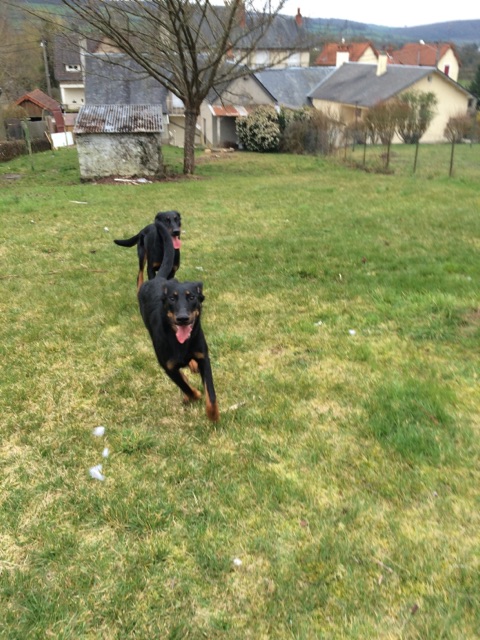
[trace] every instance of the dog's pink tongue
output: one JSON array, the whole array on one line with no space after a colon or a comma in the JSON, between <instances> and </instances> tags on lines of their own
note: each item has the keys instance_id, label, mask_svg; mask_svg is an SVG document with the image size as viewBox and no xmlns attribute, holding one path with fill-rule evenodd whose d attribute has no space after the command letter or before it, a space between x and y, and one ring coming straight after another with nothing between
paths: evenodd
<instances>
[{"instance_id":1,"label":"dog's pink tongue","mask_svg":"<svg viewBox=\"0 0 480 640\"><path fill-rule=\"evenodd\" d=\"M173 237L173 245L175 249L180 249L181 245L181 240L177 237Z\"/></svg>"},{"instance_id":2,"label":"dog's pink tongue","mask_svg":"<svg viewBox=\"0 0 480 640\"><path fill-rule=\"evenodd\" d=\"M192 325L189 325L185 326L177 326L176 337L179 343L183 344L190 337L192 330Z\"/></svg>"}]
</instances>

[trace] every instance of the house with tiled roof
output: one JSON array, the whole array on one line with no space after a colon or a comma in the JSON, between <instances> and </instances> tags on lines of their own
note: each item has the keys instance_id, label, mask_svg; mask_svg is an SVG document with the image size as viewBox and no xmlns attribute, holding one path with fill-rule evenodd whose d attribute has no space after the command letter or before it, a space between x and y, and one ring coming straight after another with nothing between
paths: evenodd
<instances>
[{"instance_id":1,"label":"house with tiled roof","mask_svg":"<svg viewBox=\"0 0 480 640\"><path fill-rule=\"evenodd\" d=\"M64 110L76 112L84 103L84 65L83 61L85 48L89 45L75 33L68 36L62 35L56 36L54 42L54 51L53 62L54 76L59 85L61 100Z\"/></svg>"},{"instance_id":2,"label":"house with tiled roof","mask_svg":"<svg viewBox=\"0 0 480 640\"><path fill-rule=\"evenodd\" d=\"M299 8L295 16L289 16L280 14L276 15L268 29L258 41L254 25L256 13L250 13L244 9L240 12L238 24L232 29L232 40L235 44L230 53L231 57L236 58L250 50L252 51L244 61L245 65L252 69L267 66L274 68L299 67L309 67L310 49L313 41L305 27L305 21ZM221 7L215 7L216 12L221 12ZM246 32L242 37L242 30Z\"/></svg>"},{"instance_id":3,"label":"house with tiled roof","mask_svg":"<svg viewBox=\"0 0 480 640\"><path fill-rule=\"evenodd\" d=\"M297 109L312 105L308 94L334 69L323 67L289 67L254 71L245 68L245 76L213 88L202 105L200 116L200 125L204 144L221 147L237 145L236 122L237 118L246 116L257 107L267 105L277 108L282 107Z\"/></svg>"},{"instance_id":4,"label":"house with tiled roof","mask_svg":"<svg viewBox=\"0 0 480 640\"><path fill-rule=\"evenodd\" d=\"M54 99L39 89L34 90L25 94L16 100L15 104L23 108L27 114L31 121L46 121L51 132L64 132L64 120L61 105Z\"/></svg>"},{"instance_id":5,"label":"house with tiled roof","mask_svg":"<svg viewBox=\"0 0 480 640\"><path fill-rule=\"evenodd\" d=\"M390 60L392 64L436 67L448 76L454 81L458 80L460 64L460 59L454 45L450 43L427 43L423 41L415 43L407 43L400 49L389 52Z\"/></svg>"},{"instance_id":6,"label":"house with tiled roof","mask_svg":"<svg viewBox=\"0 0 480 640\"><path fill-rule=\"evenodd\" d=\"M387 64L387 55L380 55L378 65L355 63L346 63L339 67L309 94L314 107L336 117L347 126L362 121L366 112L377 104L396 98L406 92L414 91L434 94L437 99L434 116L421 142L445 142L444 131L450 117L466 114L475 107L475 97L460 85L442 72L435 66L427 66Z\"/></svg>"},{"instance_id":7,"label":"house with tiled roof","mask_svg":"<svg viewBox=\"0 0 480 640\"><path fill-rule=\"evenodd\" d=\"M339 66L345 62L350 62L369 63L376 64L378 59L379 54L377 50L371 42L355 42L347 43L343 42L339 43L331 42L325 44L316 58L313 64L316 66L321 66L330 67Z\"/></svg>"}]
</instances>

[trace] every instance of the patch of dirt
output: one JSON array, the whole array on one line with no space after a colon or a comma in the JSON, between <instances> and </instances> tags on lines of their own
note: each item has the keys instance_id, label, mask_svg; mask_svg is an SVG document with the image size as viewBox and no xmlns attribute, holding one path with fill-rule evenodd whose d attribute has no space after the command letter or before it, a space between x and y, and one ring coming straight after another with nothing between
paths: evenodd
<instances>
[{"instance_id":1,"label":"patch of dirt","mask_svg":"<svg viewBox=\"0 0 480 640\"><path fill-rule=\"evenodd\" d=\"M22 175L20 174L9 173L7 174L2 175L2 179L7 180L17 180L22 178Z\"/></svg>"},{"instance_id":2,"label":"patch of dirt","mask_svg":"<svg viewBox=\"0 0 480 640\"><path fill-rule=\"evenodd\" d=\"M88 180L84 179L82 182L93 184L129 184L139 186L146 184L155 183L176 182L188 180L203 180L208 178L196 175L186 175L179 173L170 172L166 166L167 174L161 177L137 178L139 177L126 178L119 176L109 176ZM235 159L237 155L233 149L217 149L211 150L207 149L203 154L196 157L195 162L196 166L208 163Z\"/></svg>"}]
</instances>

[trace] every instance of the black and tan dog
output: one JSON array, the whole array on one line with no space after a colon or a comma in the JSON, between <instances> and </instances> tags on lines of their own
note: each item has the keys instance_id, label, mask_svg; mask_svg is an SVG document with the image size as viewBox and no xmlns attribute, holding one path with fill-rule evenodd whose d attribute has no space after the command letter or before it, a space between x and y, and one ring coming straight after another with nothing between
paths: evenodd
<instances>
[{"instance_id":1,"label":"black and tan dog","mask_svg":"<svg viewBox=\"0 0 480 640\"><path fill-rule=\"evenodd\" d=\"M138 292L140 311L146 327L149 332L158 361L168 376L183 391L185 401L193 401L201 398L201 393L189 384L181 369L196 363L202 379L206 400L206 414L211 421L219 420L219 411L214 386L208 348L200 321L203 299L202 282L179 282L175 279L166 279L173 266L174 248L168 229L158 222L157 227L163 240L164 252L162 263L155 277L143 283Z\"/></svg>"},{"instance_id":2,"label":"black and tan dog","mask_svg":"<svg viewBox=\"0 0 480 640\"><path fill-rule=\"evenodd\" d=\"M133 237L123 240L113 240L119 246L131 247L137 244L137 250L139 262L139 270L137 278L137 292L144 281L144 275L145 263L147 267L148 280L154 278L159 269L162 262L164 251L164 244L160 235L157 223L161 223L166 226L172 239L175 252L173 266L166 278L173 278L180 265L180 254L181 216L179 212L175 211L167 211L157 213L153 224L149 224Z\"/></svg>"}]
</instances>

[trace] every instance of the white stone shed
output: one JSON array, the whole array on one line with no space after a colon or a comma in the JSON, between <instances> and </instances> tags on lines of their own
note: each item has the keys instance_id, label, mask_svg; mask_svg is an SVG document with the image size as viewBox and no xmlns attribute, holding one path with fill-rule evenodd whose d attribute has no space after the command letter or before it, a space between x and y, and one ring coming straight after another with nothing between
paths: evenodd
<instances>
[{"instance_id":1,"label":"white stone shed","mask_svg":"<svg viewBox=\"0 0 480 640\"><path fill-rule=\"evenodd\" d=\"M161 137L163 130L162 105L85 105L79 111L74 130L78 153L81 178L87 180L103 177L155 177L163 174L163 163L161 147Z\"/></svg>"}]
</instances>

